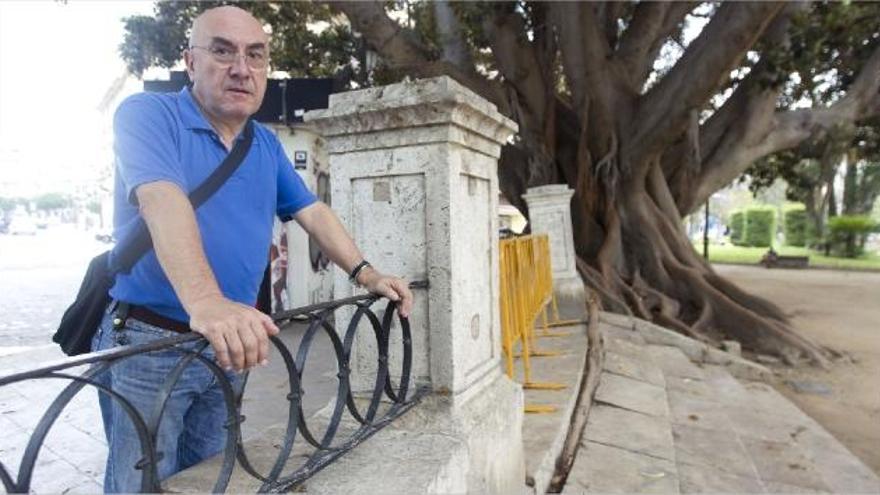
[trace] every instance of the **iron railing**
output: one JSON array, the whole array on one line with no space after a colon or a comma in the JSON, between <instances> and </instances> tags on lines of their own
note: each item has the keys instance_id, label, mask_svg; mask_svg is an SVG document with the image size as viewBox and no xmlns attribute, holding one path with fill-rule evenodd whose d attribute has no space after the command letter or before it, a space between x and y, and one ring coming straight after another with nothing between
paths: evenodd
<instances>
[{"instance_id":1,"label":"iron railing","mask_svg":"<svg viewBox=\"0 0 880 495\"><path fill-rule=\"evenodd\" d=\"M145 492L161 492L161 481L157 474L158 454L156 441L165 403L186 367L196 360L212 372L222 388L228 414L226 441L221 467L211 492L226 491L236 464L261 483L259 492L279 492L294 489L312 475L359 444L411 408L423 394L424 390L411 391L412 340L408 318L399 317L395 303L388 301L380 318L372 308L383 300L375 295L364 295L300 308L275 314L272 319L285 331L284 325L296 319L305 319L308 325L300 341L295 356L277 336L270 339L283 360L289 380L287 422L277 457L268 472L260 472L249 459L242 439L241 424L245 419L241 412L242 398L246 390L247 374L236 388L216 362L202 355L209 344L201 335L193 333L157 340L148 344L124 347L75 357L48 366L0 377L0 387L33 379L62 379L70 382L52 402L30 435L15 478L0 459L0 479L8 493L30 492L33 473L42 446L53 425L73 398L87 386L94 387L120 404L134 425L139 439L142 456L136 467L142 471L141 490ZM146 418L125 398L96 378L120 361L135 355L170 349L181 353L181 358L156 397L155 414ZM302 375L313 342L318 332L323 332L331 343L336 359L338 384L335 403L323 436L316 438L304 417ZM373 391L361 410L350 387L350 360L352 347L359 328L372 328L377 346L378 361ZM389 370L389 345L395 314L398 318L402 346L399 383L394 384ZM298 432L313 449L304 462L286 471ZM354 312L344 333L337 333L332 317L336 309L351 306ZM357 426L344 441L334 443L344 418ZM87 370L77 375L69 369L87 365ZM197 342L194 350L181 348L182 343ZM384 400L384 414L377 414ZM365 317L369 325L359 325Z\"/></svg>"}]
</instances>

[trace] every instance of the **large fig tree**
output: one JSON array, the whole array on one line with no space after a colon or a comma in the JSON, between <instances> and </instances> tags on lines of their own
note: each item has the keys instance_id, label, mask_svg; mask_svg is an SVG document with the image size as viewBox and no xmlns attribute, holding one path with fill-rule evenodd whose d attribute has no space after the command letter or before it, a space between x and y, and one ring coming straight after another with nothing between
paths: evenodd
<instances>
[{"instance_id":1,"label":"large fig tree","mask_svg":"<svg viewBox=\"0 0 880 495\"><path fill-rule=\"evenodd\" d=\"M735 180L756 160L818 138L838 125L852 124L880 113L880 9L877 4L844 3L834 4L754 2L697 3L693 2L358 2L243 4L272 27L274 66L297 75L334 75L351 88L409 78L449 75L487 99L521 126L516 140L503 149L499 172L502 192L526 214L521 196L527 187L563 182L577 191L571 203L580 273L611 311L629 312L708 342L734 338L753 351L780 355L794 362L804 357L824 364L829 354L790 328L782 311L771 303L748 294L720 276L693 249L682 228L681 218L699 208L711 194ZM158 2L154 18L129 18L123 53L136 73L152 65L172 66L185 42L185 27L208 3ZM840 90L822 102L796 97L805 85L819 85L823 77ZM854 66L836 63L853 50L863 54ZM820 36L827 29L852 29L849 36ZM802 60L814 61L813 72L797 74Z\"/></svg>"}]
</instances>

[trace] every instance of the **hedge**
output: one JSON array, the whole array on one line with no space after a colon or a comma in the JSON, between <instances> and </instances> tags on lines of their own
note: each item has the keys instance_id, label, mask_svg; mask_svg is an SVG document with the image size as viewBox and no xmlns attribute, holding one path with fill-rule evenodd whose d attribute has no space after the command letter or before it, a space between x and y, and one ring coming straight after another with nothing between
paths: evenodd
<instances>
[{"instance_id":1,"label":"hedge","mask_svg":"<svg viewBox=\"0 0 880 495\"><path fill-rule=\"evenodd\" d=\"M805 247L807 240L807 215L804 207L795 207L785 211L784 215L783 226L786 244L792 246Z\"/></svg>"},{"instance_id":2,"label":"hedge","mask_svg":"<svg viewBox=\"0 0 880 495\"><path fill-rule=\"evenodd\" d=\"M837 256L852 258L860 256L864 251L864 246L867 236L876 226L872 219L868 216L864 215L840 215L842 216L833 217L828 220L828 226L829 240L831 244L831 250Z\"/></svg>"},{"instance_id":3,"label":"hedge","mask_svg":"<svg viewBox=\"0 0 880 495\"><path fill-rule=\"evenodd\" d=\"M730 239L733 244L739 246L744 245L744 234L745 216L743 211L733 211L730 216Z\"/></svg>"},{"instance_id":4,"label":"hedge","mask_svg":"<svg viewBox=\"0 0 880 495\"><path fill-rule=\"evenodd\" d=\"M745 215L745 244L749 246L760 247L769 247L773 244L776 228L776 210L772 207L753 207L746 210Z\"/></svg>"}]
</instances>

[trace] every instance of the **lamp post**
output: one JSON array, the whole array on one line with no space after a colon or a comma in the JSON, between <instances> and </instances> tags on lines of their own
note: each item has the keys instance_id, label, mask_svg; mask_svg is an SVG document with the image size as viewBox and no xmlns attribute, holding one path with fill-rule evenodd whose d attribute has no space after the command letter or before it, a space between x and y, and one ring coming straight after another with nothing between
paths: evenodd
<instances>
[{"instance_id":1,"label":"lamp post","mask_svg":"<svg viewBox=\"0 0 880 495\"><path fill-rule=\"evenodd\" d=\"M704 233L703 246L703 254L704 258L708 261L709 257L708 247L709 241L709 204L711 196L707 199L705 205Z\"/></svg>"}]
</instances>

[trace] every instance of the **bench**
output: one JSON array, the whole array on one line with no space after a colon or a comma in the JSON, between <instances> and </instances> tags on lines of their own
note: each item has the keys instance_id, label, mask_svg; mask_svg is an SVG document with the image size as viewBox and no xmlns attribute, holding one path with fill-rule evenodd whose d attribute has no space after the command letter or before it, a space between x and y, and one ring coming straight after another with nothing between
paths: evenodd
<instances>
[{"instance_id":1,"label":"bench","mask_svg":"<svg viewBox=\"0 0 880 495\"><path fill-rule=\"evenodd\" d=\"M762 259L760 263L767 268L805 268L809 266L809 256L782 256L784 255L769 256L765 255Z\"/></svg>"}]
</instances>

